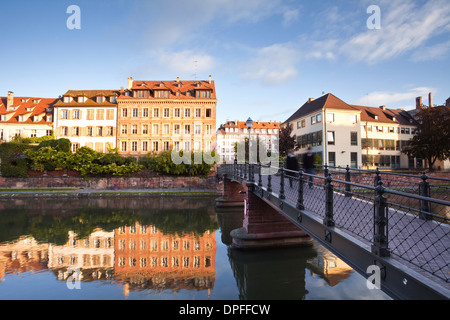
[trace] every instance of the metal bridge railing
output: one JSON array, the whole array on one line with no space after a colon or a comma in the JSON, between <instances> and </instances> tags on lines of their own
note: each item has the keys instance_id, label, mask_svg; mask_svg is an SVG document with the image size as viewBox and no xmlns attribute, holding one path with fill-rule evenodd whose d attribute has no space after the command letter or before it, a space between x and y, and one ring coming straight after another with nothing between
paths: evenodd
<instances>
[{"instance_id":1,"label":"metal bridge railing","mask_svg":"<svg viewBox=\"0 0 450 320\"><path fill-rule=\"evenodd\" d=\"M220 166L219 173L255 184L277 195L280 199L288 201L301 210L305 209L319 216L325 225L337 227L371 246L373 253L381 257L394 256L407 262L448 283L450 279L450 203L448 199L449 189L443 188L443 197L431 198L433 187L428 181L432 178L422 175L419 182L403 181L404 188L394 187L394 181L401 181L404 177L377 171L364 174L365 181L358 172L346 168L338 171L326 169L318 174L308 174L302 171L298 172L262 164L235 163ZM274 174L266 175L262 174L263 168L270 168ZM448 184L447 179L435 179Z\"/></svg>"}]
</instances>

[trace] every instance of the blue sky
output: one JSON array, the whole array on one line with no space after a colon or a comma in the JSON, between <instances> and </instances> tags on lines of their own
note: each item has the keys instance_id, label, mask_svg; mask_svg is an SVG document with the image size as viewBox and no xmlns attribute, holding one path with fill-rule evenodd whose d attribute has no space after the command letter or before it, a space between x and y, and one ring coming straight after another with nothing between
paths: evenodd
<instances>
[{"instance_id":1,"label":"blue sky","mask_svg":"<svg viewBox=\"0 0 450 320\"><path fill-rule=\"evenodd\" d=\"M433 92L434 104L442 104L450 95L450 1L446 0L357 0L338 1L318 0L189 0L83 0L33 1L16 0L0 3L0 30L3 46L0 56L0 95L5 96L9 90L20 96L57 97L71 89L118 89L126 84L127 76L139 80L208 79L209 74L215 80L218 98L217 125L233 119L245 120L249 117L263 121L284 121L310 97L316 98L330 92L349 103L396 108L413 108L416 96L422 96L426 105L428 92ZM66 11L70 5L78 5L81 11L81 30L69 30L66 21L71 16ZM366 22L373 15L366 10L372 5L378 5L381 14L380 29L369 29Z\"/></svg>"}]
</instances>

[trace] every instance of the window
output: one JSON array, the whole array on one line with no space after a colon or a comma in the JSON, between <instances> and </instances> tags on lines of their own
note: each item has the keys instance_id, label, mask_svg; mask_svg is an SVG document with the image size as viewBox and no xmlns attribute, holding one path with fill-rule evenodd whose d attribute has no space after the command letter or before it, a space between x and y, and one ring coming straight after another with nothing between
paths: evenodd
<instances>
[{"instance_id":1,"label":"window","mask_svg":"<svg viewBox=\"0 0 450 320\"><path fill-rule=\"evenodd\" d=\"M168 151L169 149L169 141L164 141L163 144L163 151Z\"/></svg>"},{"instance_id":2,"label":"window","mask_svg":"<svg viewBox=\"0 0 450 320\"><path fill-rule=\"evenodd\" d=\"M132 111L132 117L136 118L137 116L138 118L138 110L139 112L138 108L133 108Z\"/></svg>"},{"instance_id":3,"label":"window","mask_svg":"<svg viewBox=\"0 0 450 320\"><path fill-rule=\"evenodd\" d=\"M88 136L92 137L93 135L93 127L87 127L87 136Z\"/></svg>"},{"instance_id":4,"label":"window","mask_svg":"<svg viewBox=\"0 0 450 320\"><path fill-rule=\"evenodd\" d=\"M134 93L134 97L139 98L148 98L149 96L149 91L147 90L136 90Z\"/></svg>"},{"instance_id":5,"label":"window","mask_svg":"<svg viewBox=\"0 0 450 320\"><path fill-rule=\"evenodd\" d=\"M98 109L96 113L96 119L99 120L104 120L104 115L105 117L104 112L106 110L102 109Z\"/></svg>"},{"instance_id":6,"label":"window","mask_svg":"<svg viewBox=\"0 0 450 320\"><path fill-rule=\"evenodd\" d=\"M153 151L158 152L159 150L159 143L158 141L154 141L153 144Z\"/></svg>"},{"instance_id":7,"label":"window","mask_svg":"<svg viewBox=\"0 0 450 320\"><path fill-rule=\"evenodd\" d=\"M185 125L184 128L184 134L190 134L190 125Z\"/></svg>"},{"instance_id":8,"label":"window","mask_svg":"<svg viewBox=\"0 0 450 320\"><path fill-rule=\"evenodd\" d=\"M160 109L157 108L153 109L153 117L159 117L159 110Z\"/></svg>"},{"instance_id":9,"label":"window","mask_svg":"<svg viewBox=\"0 0 450 320\"><path fill-rule=\"evenodd\" d=\"M311 119L311 125L317 124L316 123L316 116L312 116Z\"/></svg>"},{"instance_id":10,"label":"window","mask_svg":"<svg viewBox=\"0 0 450 320\"><path fill-rule=\"evenodd\" d=\"M208 118L212 117L212 110L210 109L206 109L206 118Z\"/></svg>"},{"instance_id":11,"label":"window","mask_svg":"<svg viewBox=\"0 0 450 320\"><path fill-rule=\"evenodd\" d=\"M322 114L317 114L316 117L316 123L320 123L322 120Z\"/></svg>"},{"instance_id":12,"label":"window","mask_svg":"<svg viewBox=\"0 0 450 320\"><path fill-rule=\"evenodd\" d=\"M61 135L64 136L68 136L68 128L66 127L61 127Z\"/></svg>"},{"instance_id":13,"label":"window","mask_svg":"<svg viewBox=\"0 0 450 320\"><path fill-rule=\"evenodd\" d=\"M327 135L328 141L328 145L335 145L335 132L333 131L328 131L328 137Z\"/></svg>"},{"instance_id":14,"label":"window","mask_svg":"<svg viewBox=\"0 0 450 320\"><path fill-rule=\"evenodd\" d=\"M112 126L108 126L107 129L107 136L113 136L114 134L114 128Z\"/></svg>"},{"instance_id":15,"label":"window","mask_svg":"<svg viewBox=\"0 0 450 320\"><path fill-rule=\"evenodd\" d=\"M178 108L174 109L174 117L178 117L177 118L181 116L180 110L181 109Z\"/></svg>"},{"instance_id":16,"label":"window","mask_svg":"<svg viewBox=\"0 0 450 320\"><path fill-rule=\"evenodd\" d=\"M62 110L61 113L61 119L68 119L68 110Z\"/></svg>"},{"instance_id":17,"label":"window","mask_svg":"<svg viewBox=\"0 0 450 320\"><path fill-rule=\"evenodd\" d=\"M114 109L107 109L106 118L108 120L114 120Z\"/></svg>"},{"instance_id":18,"label":"window","mask_svg":"<svg viewBox=\"0 0 450 320\"><path fill-rule=\"evenodd\" d=\"M148 125L146 124L145 123L142 127L142 133L143 135L147 135L149 133L148 129Z\"/></svg>"},{"instance_id":19,"label":"window","mask_svg":"<svg viewBox=\"0 0 450 320\"><path fill-rule=\"evenodd\" d=\"M98 96L96 100L98 104L99 103L103 103L105 100L106 99L102 96Z\"/></svg>"},{"instance_id":20,"label":"window","mask_svg":"<svg viewBox=\"0 0 450 320\"><path fill-rule=\"evenodd\" d=\"M80 119L80 110L74 110L73 115L73 119Z\"/></svg>"},{"instance_id":21,"label":"window","mask_svg":"<svg viewBox=\"0 0 450 320\"><path fill-rule=\"evenodd\" d=\"M79 127L73 127L72 131L72 135L75 136L79 136Z\"/></svg>"},{"instance_id":22,"label":"window","mask_svg":"<svg viewBox=\"0 0 450 320\"><path fill-rule=\"evenodd\" d=\"M163 117L165 118L169 118L170 116L170 109L168 108L164 108L163 111Z\"/></svg>"},{"instance_id":23,"label":"window","mask_svg":"<svg viewBox=\"0 0 450 320\"><path fill-rule=\"evenodd\" d=\"M199 135L201 134L201 125L195 125L194 134Z\"/></svg>"},{"instance_id":24,"label":"window","mask_svg":"<svg viewBox=\"0 0 450 320\"><path fill-rule=\"evenodd\" d=\"M336 156L335 152L329 152L329 158L328 165L332 167L335 167L336 165Z\"/></svg>"},{"instance_id":25,"label":"window","mask_svg":"<svg viewBox=\"0 0 450 320\"><path fill-rule=\"evenodd\" d=\"M123 134L127 134L128 133L127 129L127 125L121 125L121 133Z\"/></svg>"},{"instance_id":26,"label":"window","mask_svg":"<svg viewBox=\"0 0 450 320\"><path fill-rule=\"evenodd\" d=\"M357 157L358 159L358 154L355 152L351 152L351 168L357 168L358 166Z\"/></svg>"},{"instance_id":27,"label":"window","mask_svg":"<svg viewBox=\"0 0 450 320\"><path fill-rule=\"evenodd\" d=\"M143 141L142 144L142 150L143 152L147 152L148 150L148 143L147 141Z\"/></svg>"},{"instance_id":28,"label":"window","mask_svg":"<svg viewBox=\"0 0 450 320\"><path fill-rule=\"evenodd\" d=\"M115 96L111 96L110 99L110 103L116 103L117 99Z\"/></svg>"},{"instance_id":29,"label":"window","mask_svg":"<svg viewBox=\"0 0 450 320\"><path fill-rule=\"evenodd\" d=\"M133 134L137 134L138 132L138 127L135 123L133 126L132 124L132 129L131 133Z\"/></svg>"},{"instance_id":30,"label":"window","mask_svg":"<svg viewBox=\"0 0 450 320\"><path fill-rule=\"evenodd\" d=\"M176 134L180 134L180 126L179 124L175 124L174 127L173 131L175 131L172 133Z\"/></svg>"},{"instance_id":31,"label":"window","mask_svg":"<svg viewBox=\"0 0 450 320\"><path fill-rule=\"evenodd\" d=\"M131 148L133 152L136 152L138 148L138 145L137 141L132 141Z\"/></svg>"},{"instance_id":32,"label":"window","mask_svg":"<svg viewBox=\"0 0 450 320\"><path fill-rule=\"evenodd\" d=\"M214 126L210 125L207 125L205 126L206 130L206 135L211 135L212 133L212 127Z\"/></svg>"},{"instance_id":33,"label":"window","mask_svg":"<svg viewBox=\"0 0 450 320\"><path fill-rule=\"evenodd\" d=\"M87 112L87 120L95 120L95 116L94 112L96 112L92 109L88 109Z\"/></svg>"},{"instance_id":34,"label":"window","mask_svg":"<svg viewBox=\"0 0 450 320\"><path fill-rule=\"evenodd\" d=\"M184 109L184 117L186 118L190 118L190 109L188 108L186 109Z\"/></svg>"},{"instance_id":35,"label":"window","mask_svg":"<svg viewBox=\"0 0 450 320\"><path fill-rule=\"evenodd\" d=\"M357 132L351 132L351 145L353 146L357 146L358 144L358 140L357 142L358 136Z\"/></svg>"},{"instance_id":36,"label":"window","mask_svg":"<svg viewBox=\"0 0 450 320\"><path fill-rule=\"evenodd\" d=\"M191 149L191 142L189 141L185 141L184 144L184 150L186 151L190 151Z\"/></svg>"},{"instance_id":37,"label":"window","mask_svg":"<svg viewBox=\"0 0 450 320\"><path fill-rule=\"evenodd\" d=\"M32 130L30 136L33 137L37 137L37 130Z\"/></svg>"},{"instance_id":38,"label":"window","mask_svg":"<svg viewBox=\"0 0 450 320\"><path fill-rule=\"evenodd\" d=\"M152 133L155 135L158 135L159 133L159 126L158 124L154 124L153 127Z\"/></svg>"},{"instance_id":39,"label":"window","mask_svg":"<svg viewBox=\"0 0 450 320\"><path fill-rule=\"evenodd\" d=\"M302 119L304 120L301 120L301 128L307 127L306 126L306 120Z\"/></svg>"},{"instance_id":40,"label":"window","mask_svg":"<svg viewBox=\"0 0 450 320\"><path fill-rule=\"evenodd\" d=\"M145 117L149 117L149 112L148 108L144 108L142 111L142 116Z\"/></svg>"},{"instance_id":41,"label":"window","mask_svg":"<svg viewBox=\"0 0 450 320\"><path fill-rule=\"evenodd\" d=\"M78 97L78 103L83 103L87 101L87 97L83 96L79 96L81 97Z\"/></svg>"},{"instance_id":42,"label":"window","mask_svg":"<svg viewBox=\"0 0 450 320\"><path fill-rule=\"evenodd\" d=\"M179 141L175 141L174 144L174 148L172 148L176 151L179 151L180 149L180 142Z\"/></svg>"},{"instance_id":43,"label":"window","mask_svg":"<svg viewBox=\"0 0 450 320\"><path fill-rule=\"evenodd\" d=\"M121 151L122 151L126 152L127 150L127 143L126 141L122 141L121 144Z\"/></svg>"},{"instance_id":44,"label":"window","mask_svg":"<svg viewBox=\"0 0 450 320\"><path fill-rule=\"evenodd\" d=\"M155 93L155 98L164 98L168 99L170 94L168 90L156 90Z\"/></svg>"},{"instance_id":45,"label":"window","mask_svg":"<svg viewBox=\"0 0 450 320\"><path fill-rule=\"evenodd\" d=\"M167 135L170 134L170 125L168 124L164 124L163 127L163 134Z\"/></svg>"},{"instance_id":46,"label":"window","mask_svg":"<svg viewBox=\"0 0 450 320\"><path fill-rule=\"evenodd\" d=\"M128 109L124 108L123 110L122 108L122 117L127 117L128 115Z\"/></svg>"},{"instance_id":47,"label":"window","mask_svg":"<svg viewBox=\"0 0 450 320\"><path fill-rule=\"evenodd\" d=\"M97 136L103 136L103 127L97 127Z\"/></svg>"},{"instance_id":48,"label":"window","mask_svg":"<svg viewBox=\"0 0 450 320\"><path fill-rule=\"evenodd\" d=\"M201 109L195 109L195 117L200 118L201 116Z\"/></svg>"},{"instance_id":49,"label":"window","mask_svg":"<svg viewBox=\"0 0 450 320\"><path fill-rule=\"evenodd\" d=\"M65 96L64 99L64 103L70 103L72 98L67 96Z\"/></svg>"},{"instance_id":50,"label":"window","mask_svg":"<svg viewBox=\"0 0 450 320\"><path fill-rule=\"evenodd\" d=\"M71 150L74 154L80 147L80 144L78 143L73 143L71 146Z\"/></svg>"}]
</instances>

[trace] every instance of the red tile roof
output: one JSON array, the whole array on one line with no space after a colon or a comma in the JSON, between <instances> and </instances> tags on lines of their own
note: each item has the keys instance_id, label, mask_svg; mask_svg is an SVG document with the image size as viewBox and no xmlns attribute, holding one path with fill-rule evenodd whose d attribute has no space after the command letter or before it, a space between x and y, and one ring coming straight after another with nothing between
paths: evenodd
<instances>
[{"instance_id":1,"label":"red tile roof","mask_svg":"<svg viewBox=\"0 0 450 320\"><path fill-rule=\"evenodd\" d=\"M206 90L211 92L211 96L206 99L216 99L215 82L207 80L193 80L185 81L181 80L163 81L148 81L134 80L132 84L131 90L149 90L152 92L160 90L168 90L170 93L169 99L174 99L180 100L187 99L189 100L193 99L197 99L195 92L199 90ZM126 90L122 90L119 99L132 99L133 97L125 95ZM158 99L151 95L150 95L148 99ZM177 92L180 94L177 97ZM189 91L190 95L187 95Z\"/></svg>"},{"instance_id":2,"label":"red tile roof","mask_svg":"<svg viewBox=\"0 0 450 320\"><path fill-rule=\"evenodd\" d=\"M7 97L0 97L0 115L10 115L13 113L12 117L6 121L0 121L0 123L30 123L39 124L52 123L51 121L47 122L45 117L37 122L33 121L33 116L40 116L53 115L53 107L58 100L57 99L49 98L23 97L14 97L12 106L7 109ZM22 122L19 121L19 115L29 116L26 120Z\"/></svg>"}]
</instances>

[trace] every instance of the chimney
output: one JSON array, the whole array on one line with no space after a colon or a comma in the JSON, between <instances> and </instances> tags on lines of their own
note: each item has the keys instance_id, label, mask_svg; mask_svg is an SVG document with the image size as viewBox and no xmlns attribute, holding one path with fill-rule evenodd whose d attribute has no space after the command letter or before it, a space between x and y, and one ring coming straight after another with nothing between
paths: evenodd
<instances>
[{"instance_id":1,"label":"chimney","mask_svg":"<svg viewBox=\"0 0 450 320\"><path fill-rule=\"evenodd\" d=\"M178 83L180 82L180 78L178 76L176 79L177 84Z\"/></svg>"},{"instance_id":2,"label":"chimney","mask_svg":"<svg viewBox=\"0 0 450 320\"><path fill-rule=\"evenodd\" d=\"M315 98L309 98L308 103L309 103L315 100L313 99Z\"/></svg>"},{"instance_id":3,"label":"chimney","mask_svg":"<svg viewBox=\"0 0 450 320\"><path fill-rule=\"evenodd\" d=\"M416 109L418 109L422 108L422 97L417 97L416 100Z\"/></svg>"},{"instance_id":4,"label":"chimney","mask_svg":"<svg viewBox=\"0 0 450 320\"><path fill-rule=\"evenodd\" d=\"M212 82L212 78L210 74L209 76L209 84L213 83Z\"/></svg>"},{"instance_id":5,"label":"chimney","mask_svg":"<svg viewBox=\"0 0 450 320\"><path fill-rule=\"evenodd\" d=\"M386 110L386 106L384 105L383 105L379 107L380 109L385 110Z\"/></svg>"},{"instance_id":6,"label":"chimney","mask_svg":"<svg viewBox=\"0 0 450 320\"><path fill-rule=\"evenodd\" d=\"M433 107L433 99L431 91L429 94L429 106L430 108Z\"/></svg>"},{"instance_id":7,"label":"chimney","mask_svg":"<svg viewBox=\"0 0 450 320\"><path fill-rule=\"evenodd\" d=\"M131 77L129 77L127 83L127 89L130 90L131 90L133 83L133 78Z\"/></svg>"},{"instance_id":8,"label":"chimney","mask_svg":"<svg viewBox=\"0 0 450 320\"><path fill-rule=\"evenodd\" d=\"M14 96L12 91L10 91L8 92L7 103L7 108L10 108L14 103Z\"/></svg>"}]
</instances>

